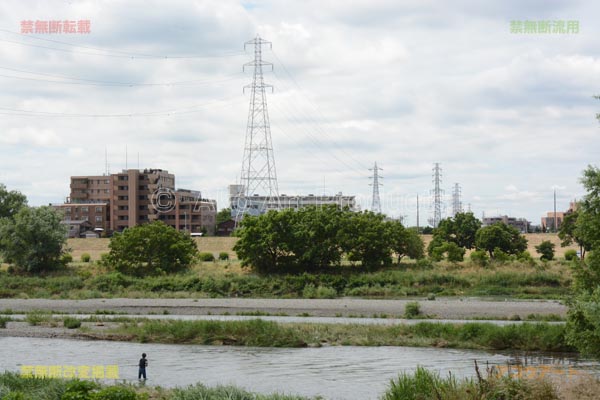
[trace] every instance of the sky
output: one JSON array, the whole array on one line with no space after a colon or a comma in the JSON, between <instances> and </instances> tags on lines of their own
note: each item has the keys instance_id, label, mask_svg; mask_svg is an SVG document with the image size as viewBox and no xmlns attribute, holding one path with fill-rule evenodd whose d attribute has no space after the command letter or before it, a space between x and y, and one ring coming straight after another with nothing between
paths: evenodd
<instances>
[{"instance_id":1,"label":"sky","mask_svg":"<svg viewBox=\"0 0 600 400\"><path fill-rule=\"evenodd\" d=\"M416 223L416 196L420 199L420 225L431 215L432 164L441 163L445 216L452 214L451 192L455 182L461 185L463 207L480 216L508 215L540 223L541 216L553 209L553 190L557 192L557 210L567 210L569 202L585 194L578 180L588 164L597 165L600 146L598 121L600 84L600 26L595 19L600 13L600 3L592 1L498 1L358 0L350 1L194 1L190 0L36 1L3 0L0 4L0 181L10 189L24 192L32 205L62 203L69 194L70 176L104 174L106 152L110 173L128 168L163 168L176 175L176 186L201 191L204 197L217 199L219 208L227 207L227 186L239 180L250 97L242 88L251 82L252 70L241 66L254 58L251 46L244 51L244 43L258 35L272 43L272 49L264 48L263 59L273 63L273 70L265 68L264 79L275 87L267 99L280 194L353 194L363 209L371 208L370 174L375 161L382 168L380 193L383 212L394 217L405 216L408 226ZM67 21L89 21L89 33L22 33L23 21ZM512 31L529 20L538 26L543 21L571 22L571 33L521 33Z\"/></svg>"}]
</instances>

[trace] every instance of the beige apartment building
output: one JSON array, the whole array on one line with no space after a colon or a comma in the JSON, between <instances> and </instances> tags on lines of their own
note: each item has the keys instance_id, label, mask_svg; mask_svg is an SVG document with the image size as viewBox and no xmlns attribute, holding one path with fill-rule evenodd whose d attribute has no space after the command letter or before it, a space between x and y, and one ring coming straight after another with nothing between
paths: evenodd
<instances>
[{"instance_id":1,"label":"beige apartment building","mask_svg":"<svg viewBox=\"0 0 600 400\"><path fill-rule=\"evenodd\" d=\"M66 203L54 206L63 212L65 224L71 223L72 230L83 221L88 221L96 232L120 232L127 228L148 222L159 220L179 230L186 230L192 233L214 233L217 207L216 200L203 199L200 192L183 189L175 189L175 176L161 169L128 169L111 175L91 176L71 176L70 193Z\"/></svg>"}]
</instances>

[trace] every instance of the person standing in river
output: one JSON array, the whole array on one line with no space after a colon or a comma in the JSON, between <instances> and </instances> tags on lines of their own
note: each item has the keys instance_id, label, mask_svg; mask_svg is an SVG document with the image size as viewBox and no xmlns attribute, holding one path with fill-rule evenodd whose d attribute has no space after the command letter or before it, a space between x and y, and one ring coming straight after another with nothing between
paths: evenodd
<instances>
[{"instance_id":1,"label":"person standing in river","mask_svg":"<svg viewBox=\"0 0 600 400\"><path fill-rule=\"evenodd\" d=\"M142 379L146 380L147 378L146 372L146 368L148 365L148 361L146 357L146 353L142 353L142 357L139 361L138 379Z\"/></svg>"}]
</instances>

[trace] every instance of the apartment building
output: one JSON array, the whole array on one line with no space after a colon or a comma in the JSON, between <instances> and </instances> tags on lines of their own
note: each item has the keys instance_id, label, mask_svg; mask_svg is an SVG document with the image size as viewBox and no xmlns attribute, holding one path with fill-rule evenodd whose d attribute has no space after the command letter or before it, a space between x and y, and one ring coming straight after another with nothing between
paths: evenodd
<instances>
[{"instance_id":1,"label":"apartment building","mask_svg":"<svg viewBox=\"0 0 600 400\"><path fill-rule=\"evenodd\" d=\"M162 169L128 169L115 174L98 176L71 176L70 193L66 203L54 206L63 212L65 221L89 221L95 231L109 233L122 231L127 228L148 222L160 220L179 230L186 230L192 233L206 233L213 234L216 218L217 201L202 198L201 192L175 188L175 176Z\"/></svg>"},{"instance_id":2,"label":"apartment building","mask_svg":"<svg viewBox=\"0 0 600 400\"><path fill-rule=\"evenodd\" d=\"M482 226L488 226L498 222L501 222L507 225L512 226L519 230L521 233L525 233L529 232L530 222L523 218L519 218L511 217L504 215L505 216L487 217L482 218Z\"/></svg>"}]
</instances>

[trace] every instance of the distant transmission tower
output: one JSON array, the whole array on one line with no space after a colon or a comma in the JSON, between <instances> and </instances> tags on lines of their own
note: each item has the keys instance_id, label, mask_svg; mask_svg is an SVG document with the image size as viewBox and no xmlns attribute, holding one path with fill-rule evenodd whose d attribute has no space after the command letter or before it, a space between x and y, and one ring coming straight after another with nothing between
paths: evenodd
<instances>
[{"instance_id":1,"label":"distant transmission tower","mask_svg":"<svg viewBox=\"0 0 600 400\"><path fill-rule=\"evenodd\" d=\"M459 183L455 183L453 188L452 195L452 213L454 217L457 213L462 213L463 211L462 203L461 198L461 188Z\"/></svg>"},{"instance_id":2,"label":"distant transmission tower","mask_svg":"<svg viewBox=\"0 0 600 400\"><path fill-rule=\"evenodd\" d=\"M442 218L442 201L443 191L441 187L442 170L439 163L435 163L433 170L433 183L434 187L432 191L433 209L433 217L430 222L433 228L437 228Z\"/></svg>"},{"instance_id":3,"label":"distant transmission tower","mask_svg":"<svg viewBox=\"0 0 600 400\"><path fill-rule=\"evenodd\" d=\"M250 212L255 213L262 213L268 208L278 208L279 198L277 178L273 150L265 89L270 88L273 92L273 86L265 83L263 77L263 66L270 66L273 70L273 64L262 60L262 46L267 45L271 46L271 42L266 41L257 35L254 39L244 43L244 50L247 45L254 45L254 60L245 64L244 69L251 66L254 70L252 83L244 86L244 90L250 88L251 92L243 159L240 179L240 183L243 187L242 195L246 198L239 205L240 213ZM253 202L252 198L261 195L261 202Z\"/></svg>"},{"instance_id":4,"label":"distant transmission tower","mask_svg":"<svg viewBox=\"0 0 600 400\"><path fill-rule=\"evenodd\" d=\"M372 180L374 181L370 184L373 188L372 200L371 211L375 213L382 213L379 191L379 187L383 185L379 183L379 179L384 177L379 176L379 171L383 169L378 167L376 161L373 168L368 169L373 172Z\"/></svg>"}]
</instances>

